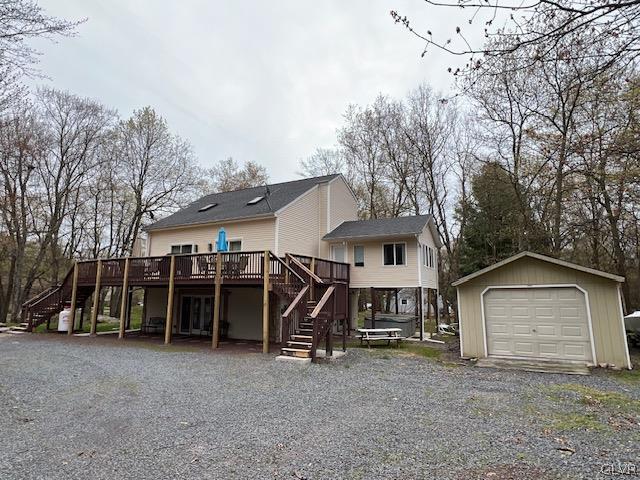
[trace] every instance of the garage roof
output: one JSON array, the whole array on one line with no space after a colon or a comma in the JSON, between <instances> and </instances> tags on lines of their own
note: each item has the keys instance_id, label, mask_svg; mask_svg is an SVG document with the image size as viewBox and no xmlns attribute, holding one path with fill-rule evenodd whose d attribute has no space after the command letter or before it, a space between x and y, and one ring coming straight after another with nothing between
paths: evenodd
<instances>
[{"instance_id":1,"label":"garage roof","mask_svg":"<svg viewBox=\"0 0 640 480\"><path fill-rule=\"evenodd\" d=\"M451 284L454 286L458 286L484 274L508 264L524 257L528 257L565 267L602 277L618 282L623 282L625 281L624 277L598 270L593 269L572 263L532 252L525 251L511 257L459 279Z\"/></svg>"}]
</instances>

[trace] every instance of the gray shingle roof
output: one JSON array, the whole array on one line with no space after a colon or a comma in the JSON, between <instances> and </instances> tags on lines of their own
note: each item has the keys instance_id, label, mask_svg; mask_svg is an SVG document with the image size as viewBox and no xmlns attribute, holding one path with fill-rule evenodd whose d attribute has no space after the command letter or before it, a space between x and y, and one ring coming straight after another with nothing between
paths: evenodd
<instances>
[{"instance_id":1,"label":"gray shingle roof","mask_svg":"<svg viewBox=\"0 0 640 480\"><path fill-rule=\"evenodd\" d=\"M430 215L421 215L419 216L408 216L393 218L374 219L359 221L348 221L344 222L323 237L324 240L343 240L352 238L396 236L407 235L417 235L421 233L431 217Z\"/></svg>"},{"instance_id":2,"label":"gray shingle roof","mask_svg":"<svg viewBox=\"0 0 640 480\"><path fill-rule=\"evenodd\" d=\"M262 186L227 192L218 193L205 196L186 207L146 227L145 231L150 231L174 227L257 217L273 216L274 213L287 205L304 193L319 184L328 182L339 176L339 174L330 175L268 185L269 195L266 195L266 187ZM259 196L266 196L267 198L252 205L246 203ZM214 203L218 205L203 211L198 210Z\"/></svg>"}]
</instances>

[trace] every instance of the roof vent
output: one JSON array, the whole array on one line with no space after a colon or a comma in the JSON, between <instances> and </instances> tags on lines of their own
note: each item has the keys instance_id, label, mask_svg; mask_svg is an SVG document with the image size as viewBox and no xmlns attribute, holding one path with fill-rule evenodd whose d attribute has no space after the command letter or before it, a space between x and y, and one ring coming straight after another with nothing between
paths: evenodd
<instances>
[{"instance_id":1,"label":"roof vent","mask_svg":"<svg viewBox=\"0 0 640 480\"><path fill-rule=\"evenodd\" d=\"M210 203L212 204L208 204L198 209L198 212L203 212L208 210L218 205L216 204L218 203Z\"/></svg>"},{"instance_id":2,"label":"roof vent","mask_svg":"<svg viewBox=\"0 0 640 480\"><path fill-rule=\"evenodd\" d=\"M247 201L247 205L252 205L256 204L265 198L263 197L265 196L259 196L254 198L248 202Z\"/></svg>"}]
</instances>

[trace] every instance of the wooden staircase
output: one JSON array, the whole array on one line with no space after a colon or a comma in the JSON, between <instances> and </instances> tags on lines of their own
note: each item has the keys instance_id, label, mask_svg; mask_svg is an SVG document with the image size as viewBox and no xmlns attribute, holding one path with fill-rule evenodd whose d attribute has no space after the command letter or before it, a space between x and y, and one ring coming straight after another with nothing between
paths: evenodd
<instances>
[{"instance_id":1,"label":"wooden staircase","mask_svg":"<svg viewBox=\"0 0 640 480\"><path fill-rule=\"evenodd\" d=\"M296 296L282 316L282 322L281 357L290 357L303 360L317 361L316 351L321 342L324 341L326 356L330 357L333 353L333 327L336 321L337 295L336 286L332 280L325 281L309 268L290 255L286 256L288 263L297 274L298 278L304 278L305 286L299 290ZM346 350L346 315L342 322L343 350Z\"/></svg>"},{"instance_id":2,"label":"wooden staircase","mask_svg":"<svg viewBox=\"0 0 640 480\"><path fill-rule=\"evenodd\" d=\"M290 335L289 340L286 340L285 345L281 349L281 355L300 358L312 358L313 336L313 319L311 316L318 303L312 300L306 300L307 311L303 321L298 322L294 330L294 334Z\"/></svg>"},{"instance_id":3,"label":"wooden staircase","mask_svg":"<svg viewBox=\"0 0 640 480\"><path fill-rule=\"evenodd\" d=\"M52 286L26 302L22 306L22 315L27 321L28 325L27 330L32 331L40 325L49 322L52 316L62 311L66 304L71 304L72 290L73 267L71 268L61 284ZM86 300L93 292L93 288L88 288L78 288L76 299L76 309L79 305L83 305Z\"/></svg>"}]
</instances>

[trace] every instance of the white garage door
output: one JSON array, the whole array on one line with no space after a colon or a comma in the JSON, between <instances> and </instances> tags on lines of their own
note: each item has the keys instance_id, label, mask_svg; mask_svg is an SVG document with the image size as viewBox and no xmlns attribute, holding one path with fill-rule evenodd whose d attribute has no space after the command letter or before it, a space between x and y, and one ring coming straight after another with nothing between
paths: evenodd
<instances>
[{"instance_id":1,"label":"white garage door","mask_svg":"<svg viewBox=\"0 0 640 480\"><path fill-rule=\"evenodd\" d=\"M499 356L526 357L592 362L592 354L585 298L584 293L573 287L549 288L535 288L491 289L484 294L484 301L488 355Z\"/></svg>"}]
</instances>

